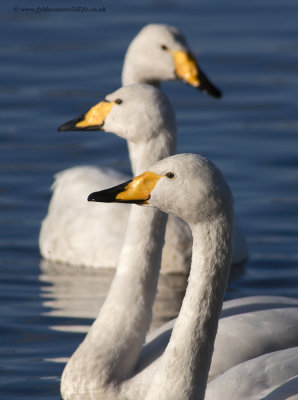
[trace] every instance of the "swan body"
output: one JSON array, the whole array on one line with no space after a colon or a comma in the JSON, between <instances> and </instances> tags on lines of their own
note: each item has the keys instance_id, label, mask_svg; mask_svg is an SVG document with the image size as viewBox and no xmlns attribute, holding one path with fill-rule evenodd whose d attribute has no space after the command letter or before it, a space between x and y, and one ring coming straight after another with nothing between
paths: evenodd
<instances>
[{"instance_id":1,"label":"swan body","mask_svg":"<svg viewBox=\"0 0 298 400\"><path fill-rule=\"evenodd\" d=\"M267 400L298 399L298 347L292 347L282 350L268 353L263 355L246 361L230 369L213 381L208 384L205 400L213 400L222 398L234 400L238 399L245 400Z\"/></svg>"},{"instance_id":2,"label":"swan body","mask_svg":"<svg viewBox=\"0 0 298 400\"><path fill-rule=\"evenodd\" d=\"M145 343L145 336L149 326L159 270L152 257L157 254L150 247L144 246L138 255L138 246L134 247L143 230L135 231L135 216L140 219L135 212L150 212L151 222L147 225L145 235L154 225L154 232L161 238L164 225L162 220L156 225L155 215L151 213L156 208L132 206L135 211L131 213L125 241L116 274L107 298L87 336L66 365L61 382L62 397L66 400L83 398L98 399L203 399L207 385L206 399L225 399L224 384L219 380L227 374L244 375L246 362L251 363L256 360L254 369L256 377L258 361L262 360L262 366L282 360L286 371L274 386L274 366L268 373L268 368L264 370L259 387L264 395L279 390L292 390L297 373L291 356L287 349L298 345L298 300L269 297L257 297L233 300L224 303L215 344L215 337L230 267L233 223L233 202L231 192L217 168L202 157L187 154L169 157L159 162L134 180L104 191L92 193L89 197L90 201L131 203L149 205L174 214L188 222L193 232L193 254L189 282L180 313L176 321L167 324L149 336ZM239 393L243 393L251 400L259 397L250 397L249 388L239 387ZM266 392L265 388L268 375L271 380ZM225 359L233 354L232 362ZM222 350L226 351L227 357L221 355ZM210 363L209 384L207 386ZM250 388L254 389L250 380ZM214 355L211 363L213 348Z\"/></svg>"},{"instance_id":3,"label":"swan body","mask_svg":"<svg viewBox=\"0 0 298 400\"><path fill-rule=\"evenodd\" d=\"M53 193L46 218L42 222L39 243L41 255L46 259L51 261L94 268L101 267L116 267L123 242L129 214L129 208L124 209L115 204L113 208L104 206L95 210L83 201L90 192L116 184L128 178L119 172L96 167L74 167L58 173L52 186ZM168 135L176 136L176 125L172 109L165 97L148 95L149 89L138 89L134 88L107 96L105 108L112 97L115 101L117 96L124 96L125 102L120 106L116 103L105 120L102 116L107 110L96 106L91 109L84 120L77 119L61 126L59 130L94 130L103 129L114 133L127 140L134 174L138 174L166 155L150 145L151 137L166 131ZM137 36L130 45L125 58L122 77L124 85L136 82L156 83L161 80L180 79L190 85L197 87L218 97L220 93L197 66L181 33L175 28L163 25L147 25ZM162 271L187 273L189 269L192 242L191 233L187 225L179 219L170 217L168 223L162 258ZM234 243L233 264L243 263L246 259L247 251L245 240L240 230L236 229ZM65 199L71 193L73 197L71 203L66 204ZM157 131L160 124L159 118L163 120L163 131ZM96 226L91 222L96 218L102 222ZM168 154L175 150L175 144ZM105 233L109 230L109 236Z\"/></svg>"},{"instance_id":4,"label":"swan body","mask_svg":"<svg viewBox=\"0 0 298 400\"><path fill-rule=\"evenodd\" d=\"M53 186L53 194L50 204L48 214L42 223L40 238L40 249L44 258L65 263L95 267L113 267L117 265L129 217L130 207L124 208L118 205L94 207L86 202L87 195L100 187L103 189L112 183L116 184L128 178L116 171L89 166L72 168L59 173ZM106 117L102 119L104 129L115 133L130 140L130 150L133 169L139 173L158 160L170 155L176 150L176 121L174 112L166 96L155 87L148 85L131 85L122 88L107 96L104 104L120 99L124 102L119 105L115 103ZM171 269L175 265L188 268L191 251L191 244L188 229L182 221L176 218L170 221L170 228L166 234L168 245L163 249L165 269ZM94 219L101 223L93 224ZM141 130L142 136L138 135Z\"/></svg>"},{"instance_id":5,"label":"swan body","mask_svg":"<svg viewBox=\"0 0 298 400\"><path fill-rule=\"evenodd\" d=\"M298 345L298 300L284 297L270 296L253 296L224 302L220 318L208 380L212 381L231 368L238 365L247 360L256 358L261 355L292 347ZM173 319L148 336L144 347L138 362L138 369L142 370L148 363L148 359L157 363L164 349L169 341L176 319Z\"/></svg>"}]
</instances>

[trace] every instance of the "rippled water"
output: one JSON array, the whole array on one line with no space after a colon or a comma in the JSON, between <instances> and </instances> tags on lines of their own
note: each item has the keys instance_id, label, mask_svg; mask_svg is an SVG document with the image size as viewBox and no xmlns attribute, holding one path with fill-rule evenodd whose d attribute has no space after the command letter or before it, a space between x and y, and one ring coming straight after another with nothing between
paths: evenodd
<instances>
[{"instance_id":1,"label":"rippled water","mask_svg":"<svg viewBox=\"0 0 298 400\"><path fill-rule=\"evenodd\" d=\"M59 399L59 381L65 360L78 345L105 297L112 275L111 271L89 271L41 262L38 249L38 237L41 220L46 214L53 174L66 167L85 163L110 166L129 171L126 146L123 140L106 133L56 133L57 126L88 108L108 93L119 87L122 61L127 45L141 27L150 22L161 22L175 25L183 31L205 71L223 89L224 97L218 102L178 83L167 83L162 86L174 104L179 126L178 152L191 151L207 155L222 169L234 192L238 219L247 238L250 257L244 268L235 270L228 289L227 298L258 294L274 294L298 297L298 121L298 27L297 23L298 5L295 0L211 1L151 1L141 6L136 0L125 5L119 1L105 0L107 11L101 14L47 13L14 12L13 7L24 6L23 2L12 4L6 4L2 10L0 44L1 53L0 76L1 81L0 96L2 115L0 139L1 146L0 167L0 244L1 248L0 275L1 316L0 325L0 398L5 400L24 399ZM177 276L161 281L159 298L155 310L156 325L176 314L183 291L184 282ZM63 6L59 3L39 1L38 6ZM82 5L92 7L96 2L87 0ZM25 6L37 6L37 2L27 1ZM64 4L70 7L76 5L69 1Z\"/></svg>"}]
</instances>

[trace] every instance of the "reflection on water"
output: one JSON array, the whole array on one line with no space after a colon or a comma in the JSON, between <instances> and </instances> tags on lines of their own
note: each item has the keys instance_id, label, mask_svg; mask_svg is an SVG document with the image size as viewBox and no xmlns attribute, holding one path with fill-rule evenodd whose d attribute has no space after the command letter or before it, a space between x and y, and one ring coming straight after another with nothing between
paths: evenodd
<instances>
[{"instance_id":1,"label":"reflection on water","mask_svg":"<svg viewBox=\"0 0 298 400\"><path fill-rule=\"evenodd\" d=\"M45 298L43 304L47 309L44 315L79 318L94 319L103 303L114 275L114 271L110 269L104 269L96 270L80 268L74 268L70 266L46 261L42 260L40 264L41 273L39 276L39 280L44 283L48 283L51 285L42 286L41 298ZM68 327L51 326L52 329L63 329L67 331ZM82 332L86 331L87 327L82 327ZM76 331L76 326L72 328Z\"/></svg>"},{"instance_id":2,"label":"reflection on water","mask_svg":"<svg viewBox=\"0 0 298 400\"><path fill-rule=\"evenodd\" d=\"M90 325L97 315L106 297L114 276L115 270L107 268L90 269L51 262L46 260L41 260L40 265L41 272L38 278L42 283L40 296L42 300L42 304L45 310L41 315L55 317L74 318L74 321L79 320L86 320L86 324L59 324L51 325L49 329L65 332L73 332L86 333L89 329ZM187 285L187 277L183 274L168 274L159 276L157 294L154 305L152 322L150 328L149 333L153 331L178 315ZM230 278L230 282L241 277L245 271L245 267L239 265L231 269ZM57 321L66 322L63 318ZM229 288L226 296L229 297Z\"/></svg>"},{"instance_id":3,"label":"reflection on water","mask_svg":"<svg viewBox=\"0 0 298 400\"><path fill-rule=\"evenodd\" d=\"M65 361L75 350L102 305L113 275L111 270L95 271L41 263L37 246L40 223L46 213L54 173L75 165L91 164L118 168L124 172L130 172L125 142L107 133L84 133L56 134L57 126L82 112L119 86L124 53L131 39L142 26L150 22L159 22L177 25L185 34L202 67L223 91L224 97L218 102L175 82L162 85L175 107L178 124L178 152L197 152L211 158L222 170L233 190L238 221L248 240L249 259L244 269L234 269L227 293L228 298L268 294L298 297L298 206L297 183L298 169L297 76L298 54L297 0L273 0L238 2L234 0L201 2L191 1L159 6L153 2L140 6L135 0L128 4L115 0L110 0L106 15L13 14L10 2L3 2L4 14L0 16L2 30L0 74L0 99L3 112L0 135L1 148L0 165L0 250L0 350L0 400L59 400L59 382ZM152 328L177 315L186 283L183 277L160 277L158 298L155 306ZM36 6L35 2L27 0L25 6ZM61 6L56 0L51 5Z\"/></svg>"},{"instance_id":4,"label":"reflection on water","mask_svg":"<svg viewBox=\"0 0 298 400\"><path fill-rule=\"evenodd\" d=\"M106 297L115 273L115 269L104 268L92 269L77 267L41 260L40 265L40 273L38 279L42 282L40 295L44 309L41 315L50 317L56 323L49 326L50 330L61 332L87 333L91 324L98 314L100 309L104 302ZM157 294L153 308L153 313L152 322L148 334L153 332L165 323L174 318L178 315L187 285L187 277L183 274L167 274L159 276ZM230 282L235 279L239 278L244 272L244 266L238 266L231 269ZM65 363L71 355L70 352L67 357L49 357L46 361ZM76 324L80 320L80 325ZM54 319L51 317L59 317Z\"/></svg>"},{"instance_id":5,"label":"reflection on water","mask_svg":"<svg viewBox=\"0 0 298 400\"><path fill-rule=\"evenodd\" d=\"M44 283L49 283L50 285L42 286L41 296L43 305L47 310L42 315L59 317L88 319L87 325L52 325L50 329L63 331L82 332L87 332L90 325L90 319L93 320L97 315L104 301L114 276L114 270L105 268L94 269L76 268L66 265L46 261L42 260L40 264L41 273L39 276L39 280ZM187 277L176 274L170 275L160 275L158 283L158 291L153 310L153 317L150 331L155 329L172 318L176 317L179 311L184 294L186 285Z\"/></svg>"}]
</instances>

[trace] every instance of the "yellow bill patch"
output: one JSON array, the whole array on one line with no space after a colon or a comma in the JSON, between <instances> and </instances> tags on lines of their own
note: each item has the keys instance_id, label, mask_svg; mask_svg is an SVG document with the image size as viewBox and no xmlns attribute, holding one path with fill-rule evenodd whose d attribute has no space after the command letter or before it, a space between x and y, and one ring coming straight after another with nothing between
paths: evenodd
<instances>
[{"instance_id":1,"label":"yellow bill patch","mask_svg":"<svg viewBox=\"0 0 298 400\"><path fill-rule=\"evenodd\" d=\"M84 119L76 124L76 127L81 128L92 126L102 125L107 116L115 103L114 102L110 102L102 101L93 107L85 114Z\"/></svg>"},{"instance_id":2,"label":"yellow bill patch","mask_svg":"<svg viewBox=\"0 0 298 400\"><path fill-rule=\"evenodd\" d=\"M174 60L175 70L178 77L189 84L196 87L200 86L200 81L198 77L198 67L195 58L189 53L182 51L171 51Z\"/></svg>"},{"instance_id":3,"label":"yellow bill patch","mask_svg":"<svg viewBox=\"0 0 298 400\"><path fill-rule=\"evenodd\" d=\"M152 191L156 185L158 181L162 176L149 171L142 174L135 178L124 188L123 192L119 193L116 197L116 199L126 201L142 201L146 205Z\"/></svg>"}]
</instances>

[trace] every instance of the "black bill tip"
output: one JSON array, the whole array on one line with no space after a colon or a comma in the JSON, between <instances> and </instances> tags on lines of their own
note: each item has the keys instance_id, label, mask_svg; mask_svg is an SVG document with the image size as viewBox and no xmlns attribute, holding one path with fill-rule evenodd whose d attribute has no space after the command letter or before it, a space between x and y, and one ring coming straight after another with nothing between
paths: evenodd
<instances>
[{"instance_id":1,"label":"black bill tip","mask_svg":"<svg viewBox=\"0 0 298 400\"><path fill-rule=\"evenodd\" d=\"M99 202L104 202L108 203L117 202L127 202L120 199L116 199L117 195L125 190L126 186L131 182L131 180L123 183L114 187L107 189L91 193L88 197L87 199L88 201Z\"/></svg>"},{"instance_id":2,"label":"black bill tip","mask_svg":"<svg viewBox=\"0 0 298 400\"><path fill-rule=\"evenodd\" d=\"M204 93L208 94L216 98L220 98L222 97L222 93L207 77L200 69L198 78L200 82L200 84L198 88Z\"/></svg>"},{"instance_id":3,"label":"black bill tip","mask_svg":"<svg viewBox=\"0 0 298 400\"><path fill-rule=\"evenodd\" d=\"M62 132L65 131L92 131L101 130L103 126L103 124L99 125L93 125L82 127L75 126L77 125L77 124L85 119L85 114L83 114L78 117L71 120L61 125L57 128L57 130Z\"/></svg>"},{"instance_id":4,"label":"black bill tip","mask_svg":"<svg viewBox=\"0 0 298 400\"><path fill-rule=\"evenodd\" d=\"M77 130L76 124L84 120L84 114L83 114L78 117L71 120L65 123L60 125L57 129L59 131L68 131Z\"/></svg>"}]
</instances>

